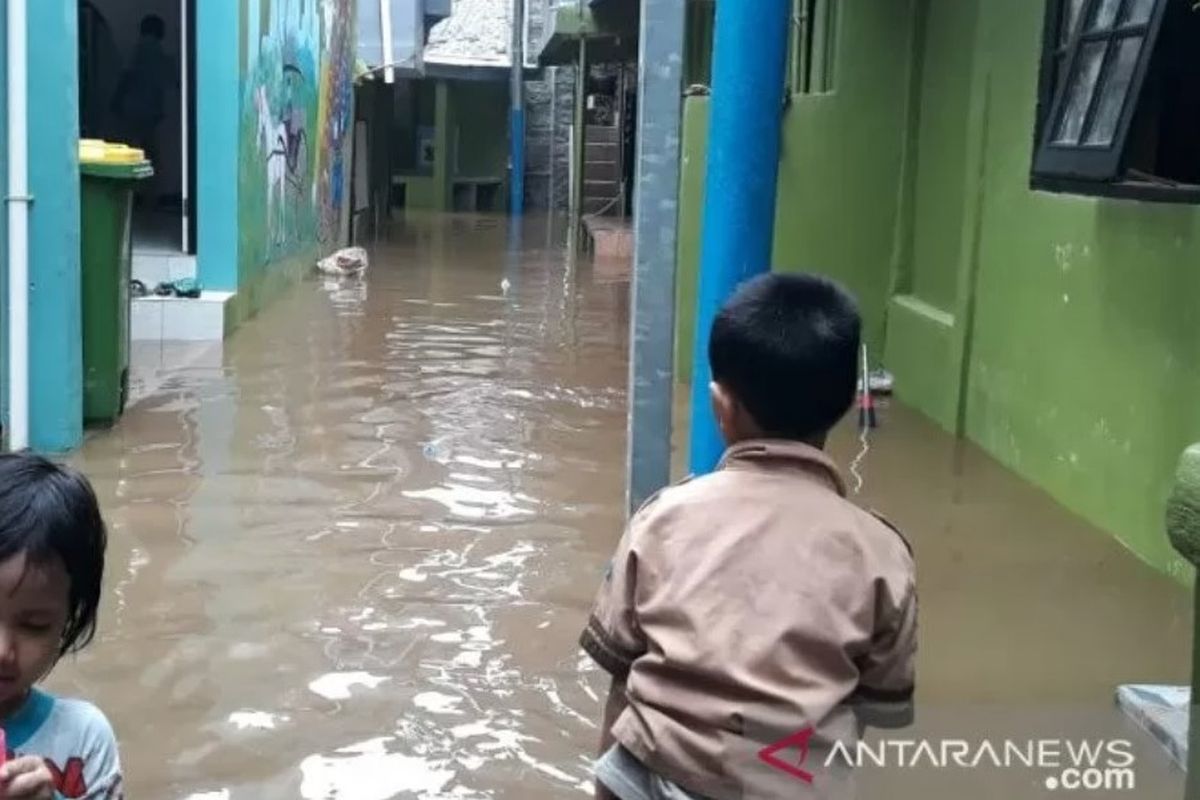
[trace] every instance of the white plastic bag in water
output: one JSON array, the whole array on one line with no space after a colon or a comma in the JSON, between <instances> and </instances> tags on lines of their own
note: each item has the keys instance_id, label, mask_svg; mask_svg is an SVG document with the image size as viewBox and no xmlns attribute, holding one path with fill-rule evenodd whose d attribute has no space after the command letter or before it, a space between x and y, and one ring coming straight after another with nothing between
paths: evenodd
<instances>
[{"instance_id":1,"label":"white plastic bag in water","mask_svg":"<svg viewBox=\"0 0 1200 800\"><path fill-rule=\"evenodd\" d=\"M324 274L336 276L349 276L358 275L366 271L368 267L368 256L366 250L360 247L353 247L340 250L328 257L317 261L318 270Z\"/></svg>"}]
</instances>

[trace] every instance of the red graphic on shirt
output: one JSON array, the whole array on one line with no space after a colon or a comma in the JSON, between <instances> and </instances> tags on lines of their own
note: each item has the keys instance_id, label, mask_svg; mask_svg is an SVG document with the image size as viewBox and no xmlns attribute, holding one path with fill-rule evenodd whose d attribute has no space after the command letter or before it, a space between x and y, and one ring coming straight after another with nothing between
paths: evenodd
<instances>
[{"instance_id":1,"label":"red graphic on shirt","mask_svg":"<svg viewBox=\"0 0 1200 800\"><path fill-rule=\"evenodd\" d=\"M59 767L52 759L44 758L44 762L51 774L54 787L58 795L69 800L74 800L85 797L89 793L84 773L85 761L79 757L70 757L64 767ZM6 754L6 760L11 760L19 756L16 752L9 750Z\"/></svg>"},{"instance_id":2,"label":"red graphic on shirt","mask_svg":"<svg viewBox=\"0 0 1200 800\"><path fill-rule=\"evenodd\" d=\"M782 771L810 785L814 783L814 775L802 768L809 755L811 739L816 731L810 726L759 751L758 756L761 760L774 768ZM787 762L777 757L776 753L796 747L801 755L794 765Z\"/></svg>"},{"instance_id":3,"label":"red graphic on shirt","mask_svg":"<svg viewBox=\"0 0 1200 800\"><path fill-rule=\"evenodd\" d=\"M88 790L84 774L84 762L82 758L72 757L66 763L65 768L59 768L51 759L45 759L46 765L51 773L56 791L65 798L69 800L86 797Z\"/></svg>"}]
</instances>

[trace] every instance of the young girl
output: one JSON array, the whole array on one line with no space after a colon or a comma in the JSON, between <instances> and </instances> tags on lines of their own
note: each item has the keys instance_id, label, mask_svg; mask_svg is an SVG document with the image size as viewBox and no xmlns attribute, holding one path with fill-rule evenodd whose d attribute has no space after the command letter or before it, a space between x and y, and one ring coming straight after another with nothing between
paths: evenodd
<instances>
[{"instance_id":1,"label":"young girl","mask_svg":"<svg viewBox=\"0 0 1200 800\"><path fill-rule=\"evenodd\" d=\"M0 455L0 718L7 743L5 762L0 769L0 798L118 800L124 796L116 739L104 715L88 702L55 697L35 687L65 655L82 650L94 637L101 590L107 536L94 492L84 476L38 457L23 455Z\"/></svg>"}]
</instances>

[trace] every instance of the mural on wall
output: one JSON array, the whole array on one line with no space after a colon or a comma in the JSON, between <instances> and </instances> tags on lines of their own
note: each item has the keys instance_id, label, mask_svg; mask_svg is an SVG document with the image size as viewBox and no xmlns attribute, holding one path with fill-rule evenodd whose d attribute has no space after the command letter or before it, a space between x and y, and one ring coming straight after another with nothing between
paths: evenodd
<instances>
[{"instance_id":1,"label":"mural on wall","mask_svg":"<svg viewBox=\"0 0 1200 800\"><path fill-rule=\"evenodd\" d=\"M348 198L348 145L353 123L354 0L242 0L246 50L242 82L240 175L242 262L259 265L318 246L332 246L340 232Z\"/></svg>"}]
</instances>

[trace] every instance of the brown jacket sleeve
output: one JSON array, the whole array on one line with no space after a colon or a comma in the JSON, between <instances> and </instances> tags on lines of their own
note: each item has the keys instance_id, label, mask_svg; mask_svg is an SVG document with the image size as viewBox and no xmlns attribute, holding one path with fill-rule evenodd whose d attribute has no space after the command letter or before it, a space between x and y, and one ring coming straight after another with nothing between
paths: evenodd
<instances>
[{"instance_id":1,"label":"brown jacket sleeve","mask_svg":"<svg viewBox=\"0 0 1200 800\"><path fill-rule=\"evenodd\" d=\"M635 517L627 529L607 570L585 629L580 638L580 645L601 667L616 679L622 680L627 676L634 661L647 651L646 641L637 619L636 604L641 556L638 545L639 517Z\"/></svg>"},{"instance_id":2,"label":"brown jacket sleeve","mask_svg":"<svg viewBox=\"0 0 1200 800\"><path fill-rule=\"evenodd\" d=\"M904 727L912 723L917 641L917 613L918 605L915 584L908 582L898 596L886 588L881 588L878 606L882 625L872 640L870 651L858 663L860 674L859 686L852 699L862 723L879 728L893 728Z\"/></svg>"}]
</instances>

